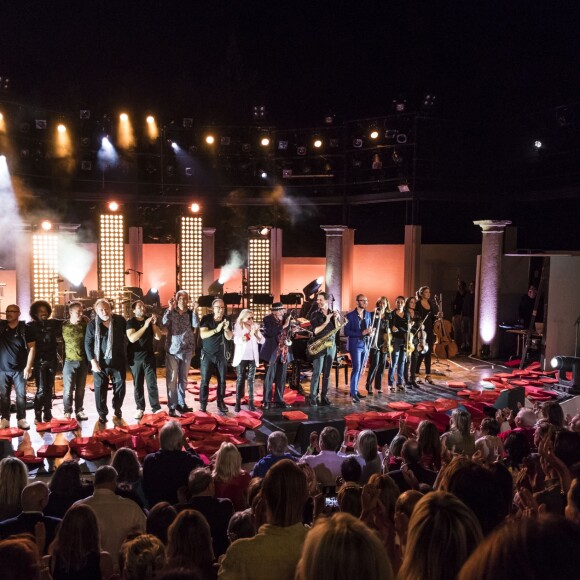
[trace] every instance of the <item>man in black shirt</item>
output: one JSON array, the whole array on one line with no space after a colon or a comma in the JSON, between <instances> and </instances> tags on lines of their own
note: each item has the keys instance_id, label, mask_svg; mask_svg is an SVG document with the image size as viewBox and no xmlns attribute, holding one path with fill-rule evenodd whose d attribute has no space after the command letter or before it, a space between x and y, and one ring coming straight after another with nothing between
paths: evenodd
<instances>
[{"instance_id":1,"label":"man in black shirt","mask_svg":"<svg viewBox=\"0 0 580 580\"><path fill-rule=\"evenodd\" d=\"M105 299L99 299L95 304L95 319L88 324L85 339L85 349L87 357L90 361L93 374L95 399L99 420L102 425L106 424L108 411L107 402L107 393L109 381L111 381L113 388L114 423L121 423L122 417L122 406L125 394L126 370L125 342L126 336L126 322L123 317L112 313L110 303Z\"/></svg>"},{"instance_id":2,"label":"man in black shirt","mask_svg":"<svg viewBox=\"0 0 580 580\"><path fill-rule=\"evenodd\" d=\"M224 340L232 340L233 336L228 320L224 317L225 307L223 300L216 298L212 304L213 313L204 316L200 323L200 335L202 340L201 363L200 410L205 412L207 407L209 384L212 374L212 367L215 368L218 382L217 397L217 405L220 412L227 413L227 408L224 402L227 365Z\"/></svg>"},{"instance_id":3,"label":"man in black shirt","mask_svg":"<svg viewBox=\"0 0 580 580\"><path fill-rule=\"evenodd\" d=\"M153 344L153 338L160 340L162 332L157 325L157 315L145 318L145 305L143 301L137 299L132 306L134 316L127 321L126 332L128 340L127 351L127 357L133 378L136 409L135 419L139 420L143 417L145 409L144 382L146 381L150 405L153 413L157 412L161 409L159 401L156 371L156 363Z\"/></svg>"},{"instance_id":4,"label":"man in black shirt","mask_svg":"<svg viewBox=\"0 0 580 580\"><path fill-rule=\"evenodd\" d=\"M24 322L19 321L20 309L17 305L12 304L7 306L6 313L6 320L0 320L0 409L2 417L0 421L0 429L8 428L10 419L10 398L12 385L14 385L16 397L17 426L22 429L29 429L29 425L26 419L26 381L32 374L32 369L36 350L34 336Z\"/></svg>"},{"instance_id":5,"label":"man in black shirt","mask_svg":"<svg viewBox=\"0 0 580 580\"><path fill-rule=\"evenodd\" d=\"M314 406L318 405L318 388L321 372L323 375L322 390L320 402L321 405L330 405L328 394L332 364L336 354L336 334L332 338L332 345L324 349L315 355L313 359L313 369L310 388L310 404ZM324 292L319 292L317 296L317 301L318 309L310 317L311 327L314 334L314 340L335 328L338 324L335 313L329 309L328 298L328 294Z\"/></svg>"},{"instance_id":6,"label":"man in black shirt","mask_svg":"<svg viewBox=\"0 0 580 580\"><path fill-rule=\"evenodd\" d=\"M27 325L34 337L36 344L36 352L34 364L34 376L37 390L34 401L35 424L52 420L52 398L58 361L57 356L57 337L62 335L62 324L60 320L50 319L52 309L49 303L43 300L39 300L32 303L29 313L32 319ZM42 414L44 411L44 419Z\"/></svg>"}]
</instances>

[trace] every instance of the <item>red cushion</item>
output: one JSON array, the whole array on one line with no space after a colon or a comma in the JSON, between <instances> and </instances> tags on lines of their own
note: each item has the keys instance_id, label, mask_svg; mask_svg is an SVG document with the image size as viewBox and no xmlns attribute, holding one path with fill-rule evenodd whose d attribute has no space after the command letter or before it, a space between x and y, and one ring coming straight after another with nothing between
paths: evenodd
<instances>
[{"instance_id":1,"label":"red cushion","mask_svg":"<svg viewBox=\"0 0 580 580\"><path fill-rule=\"evenodd\" d=\"M3 429L0 430L0 439L4 440L8 440L17 437L23 436L24 432L22 429L10 427L9 428Z\"/></svg>"},{"instance_id":2,"label":"red cushion","mask_svg":"<svg viewBox=\"0 0 580 580\"><path fill-rule=\"evenodd\" d=\"M195 422L197 425L206 423L215 424L216 420L214 416L205 412L199 411L197 411L192 413L195 417Z\"/></svg>"},{"instance_id":3,"label":"red cushion","mask_svg":"<svg viewBox=\"0 0 580 580\"><path fill-rule=\"evenodd\" d=\"M389 402L388 401L387 406L395 410L400 410L404 411L409 409L413 407L413 405L402 401L392 401L394 402Z\"/></svg>"},{"instance_id":4,"label":"red cushion","mask_svg":"<svg viewBox=\"0 0 580 580\"><path fill-rule=\"evenodd\" d=\"M44 457L61 458L65 456L69 450L69 445L43 445L38 449L37 454L38 457Z\"/></svg>"},{"instance_id":5,"label":"red cushion","mask_svg":"<svg viewBox=\"0 0 580 580\"><path fill-rule=\"evenodd\" d=\"M235 424L237 425L218 425L217 430L218 433L228 434L235 435L239 435L243 434L246 429L246 426Z\"/></svg>"},{"instance_id":6,"label":"red cushion","mask_svg":"<svg viewBox=\"0 0 580 580\"><path fill-rule=\"evenodd\" d=\"M74 431L80 428L76 419L51 419L51 433L59 433L63 432Z\"/></svg>"},{"instance_id":7,"label":"red cushion","mask_svg":"<svg viewBox=\"0 0 580 580\"><path fill-rule=\"evenodd\" d=\"M95 460L100 458L107 457L111 455L111 449L105 445L100 441L95 441L97 442L92 442L87 445L79 448L78 455L86 460Z\"/></svg>"},{"instance_id":8,"label":"red cushion","mask_svg":"<svg viewBox=\"0 0 580 580\"><path fill-rule=\"evenodd\" d=\"M18 458L22 461L22 462L28 465L40 465L44 463L44 458L40 457L36 457L35 455L23 455Z\"/></svg>"},{"instance_id":9,"label":"red cushion","mask_svg":"<svg viewBox=\"0 0 580 580\"><path fill-rule=\"evenodd\" d=\"M259 411L255 411L243 410L238 414L238 418L240 416L247 416L259 419L263 416L263 412Z\"/></svg>"},{"instance_id":10,"label":"red cushion","mask_svg":"<svg viewBox=\"0 0 580 580\"><path fill-rule=\"evenodd\" d=\"M293 421L302 420L307 420L309 416L301 411L295 410L297 411L293 411L283 412L282 415L285 419Z\"/></svg>"},{"instance_id":11,"label":"red cushion","mask_svg":"<svg viewBox=\"0 0 580 580\"><path fill-rule=\"evenodd\" d=\"M448 381L447 383L448 387L456 389L465 389L467 386L465 382L461 381Z\"/></svg>"}]
</instances>

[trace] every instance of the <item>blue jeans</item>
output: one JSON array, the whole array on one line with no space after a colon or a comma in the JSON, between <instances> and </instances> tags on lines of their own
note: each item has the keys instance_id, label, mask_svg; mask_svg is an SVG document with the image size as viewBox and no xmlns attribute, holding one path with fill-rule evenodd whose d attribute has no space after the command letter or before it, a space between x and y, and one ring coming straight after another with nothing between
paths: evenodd
<instances>
[{"instance_id":1,"label":"blue jeans","mask_svg":"<svg viewBox=\"0 0 580 580\"><path fill-rule=\"evenodd\" d=\"M176 356L168 353L166 355L166 380L168 396L168 406L170 410L185 406L185 391L188 379L188 374L193 353L187 352L181 355L182 359Z\"/></svg>"},{"instance_id":2,"label":"blue jeans","mask_svg":"<svg viewBox=\"0 0 580 580\"><path fill-rule=\"evenodd\" d=\"M23 371L0 371L0 408L2 419L10 420L10 398L12 386L14 386L16 395L16 412L17 420L26 418L26 381L23 375Z\"/></svg>"},{"instance_id":3,"label":"blue jeans","mask_svg":"<svg viewBox=\"0 0 580 580\"><path fill-rule=\"evenodd\" d=\"M391 355L391 364L389 369L388 380L390 386L394 385L394 375L396 370L397 376L397 385L402 387L404 379L404 368L406 359L405 346L404 341L399 341L395 339L393 341L393 351Z\"/></svg>"},{"instance_id":4,"label":"blue jeans","mask_svg":"<svg viewBox=\"0 0 580 580\"><path fill-rule=\"evenodd\" d=\"M365 356L365 352L364 348L357 347L359 348L349 349L349 353L351 358L352 364L352 371L350 383L350 395L351 397L357 394L358 390L358 385L360 377L364 369L362 368Z\"/></svg>"},{"instance_id":5,"label":"blue jeans","mask_svg":"<svg viewBox=\"0 0 580 580\"><path fill-rule=\"evenodd\" d=\"M73 391L74 391L75 408L73 412L78 413L83 411L83 407L88 365L86 361L82 360L65 360L63 368L63 379L64 385L63 404L65 413L72 413L72 409Z\"/></svg>"},{"instance_id":6,"label":"blue jeans","mask_svg":"<svg viewBox=\"0 0 580 580\"><path fill-rule=\"evenodd\" d=\"M336 347L334 344L333 346L323 351L324 352L312 361L313 367L310 390L310 397L313 399L317 398L320 375L323 374L321 396L324 400L327 396L329 388L332 365L336 354Z\"/></svg>"}]
</instances>

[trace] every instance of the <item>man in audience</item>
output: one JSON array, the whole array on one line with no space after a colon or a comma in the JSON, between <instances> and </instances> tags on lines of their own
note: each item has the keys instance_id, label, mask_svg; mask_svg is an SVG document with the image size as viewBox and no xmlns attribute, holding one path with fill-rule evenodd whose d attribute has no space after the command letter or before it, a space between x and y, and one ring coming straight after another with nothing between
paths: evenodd
<instances>
[{"instance_id":1,"label":"man in audience","mask_svg":"<svg viewBox=\"0 0 580 580\"><path fill-rule=\"evenodd\" d=\"M424 484L433 487L437 476L437 472L426 469L421 465L422 451L421 447L417 440L409 439L403 444L402 453L403 464L399 470L390 471L388 475L394 480L402 493L413 488L412 482L418 485ZM412 476L408 473L411 472Z\"/></svg>"},{"instance_id":2,"label":"man in audience","mask_svg":"<svg viewBox=\"0 0 580 580\"><path fill-rule=\"evenodd\" d=\"M45 530L45 546L38 546L42 553L45 554L50 544L54 538L57 528L60 523L60 519L44 515L43 511L48 502L49 494L49 489L46 483L37 481L25 486L21 495L22 511L19 515L13 518L0 522L0 539L4 539L16 534L22 534L27 533L36 536L35 529L36 524L43 523Z\"/></svg>"},{"instance_id":3,"label":"man in audience","mask_svg":"<svg viewBox=\"0 0 580 580\"><path fill-rule=\"evenodd\" d=\"M526 437L531 449L535 449L534 436L535 426L538 420L536 416L532 410L524 408L521 408L514 419L515 428L504 431L499 434L500 439L505 443L506 440L510 433L515 432L522 432Z\"/></svg>"},{"instance_id":4,"label":"man in audience","mask_svg":"<svg viewBox=\"0 0 580 580\"><path fill-rule=\"evenodd\" d=\"M288 440L284 432L280 431L276 431L269 434L267 448L269 453L257 462L251 474L254 477L264 477L269 469L280 460L285 459L295 460L293 456L289 453L287 453Z\"/></svg>"},{"instance_id":5,"label":"man in audience","mask_svg":"<svg viewBox=\"0 0 580 580\"><path fill-rule=\"evenodd\" d=\"M216 558L225 553L229 544L227 535L228 525L234 510L231 500L226 498L216 498L213 477L209 468L197 468L190 473L187 484L190 496L190 500L186 503L178 504L175 507L178 512L187 509L193 509L199 511L206 519L210 527L213 544L214 554Z\"/></svg>"},{"instance_id":6,"label":"man in audience","mask_svg":"<svg viewBox=\"0 0 580 580\"><path fill-rule=\"evenodd\" d=\"M92 508L95 513L101 533L101 547L111 555L116 569L118 565L118 556L122 543L130 532L145 533L146 518L142 510L134 501L120 496L115 493L117 486L117 471L111 466L105 465L98 468L95 474L93 495L78 501L74 505L85 504Z\"/></svg>"},{"instance_id":7,"label":"man in audience","mask_svg":"<svg viewBox=\"0 0 580 580\"><path fill-rule=\"evenodd\" d=\"M300 461L309 465L315 472L318 483L324 486L335 486L337 477L341 475L341 467L345 457L337 453L341 443L341 436L339 432L336 428L327 426L323 429L320 435L319 441L320 451L317 455L304 455Z\"/></svg>"},{"instance_id":8,"label":"man in audience","mask_svg":"<svg viewBox=\"0 0 580 580\"><path fill-rule=\"evenodd\" d=\"M189 474L193 469L203 466L203 462L193 449L183 450L185 442L182 427L176 419L166 422L159 432L160 450L146 456L143 465L143 484L145 493L150 506L153 507L157 502L166 501L173 505L178 502L177 490L181 487L186 485Z\"/></svg>"}]
</instances>

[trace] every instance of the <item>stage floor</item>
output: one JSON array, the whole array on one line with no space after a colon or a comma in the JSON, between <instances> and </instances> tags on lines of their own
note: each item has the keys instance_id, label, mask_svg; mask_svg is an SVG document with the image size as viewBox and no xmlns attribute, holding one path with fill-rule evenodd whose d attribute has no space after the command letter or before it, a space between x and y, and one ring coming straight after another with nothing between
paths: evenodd
<instances>
[{"instance_id":1,"label":"stage floor","mask_svg":"<svg viewBox=\"0 0 580 580\"><path fill-rule=\"evenodd\" d=\"M352 404L343 369L339 373L339 386L335 383L336 375L333 369L329 396L332 406L312 407L306 403L295 403L293 407L305 413L309 419L302 421L287 421L279 408L264 413L262 426L255 431L247 430L244 436L252 442L261 445L260 454L265 451L265 442L269 433L280 428L287 433L290 444L294 443L296 433L302 423L308 421L327 422L340 420L346 415L356 412L387 411L387 402L402 401L413 404L430 401L440 398L460 399L456 390L447 386L447 381L463 381L470 390L482 389L482 379L498 372L512 372L498 363L484 361L460 355L454 359L437 361L433 358L431 375L434 385L424 383L424 375L419 375L420 387L393 393L388 390L386 372L383 381L383 393L367 396L358 404ZM37 432L34 425L34 413L32 409L27 410L27 419L32 427L23 436L9 440L0 440L0 456L4 457L18 450L28 452L32 449L36 453L41 446L49 444L65 444L75 437L88 437L100 429L92 389L92 378L89 374L85 398L85 411L89 419L80 423L76 431L56 434ZM132 379L128 373L125 401L122 408L124 421L128 424L136 424ZM62 459L46 459L40 467L30 467L31 475L41 476L49 474L65 459L71 458L68 454ZM53 402L53 417L63 418L62 382L57 380L57 397ZM107 463L107 459L93 462L80 459L82 470L88 474L93 473L100 464ZM166 402L165 369L158 369L160 400ZM189 391L186 396L186 403L197 411L200 404ZM303 387L308 393L310 372L305 371L300 379ZM255 391L261 396L263 374L257 373ZM199 371L191 370L190 383L199 382ZM360 380L359 392L365 394L366 373ZM228 379L228 390L234 390L236 380L234 376ZM210 402L208 406L209 413L217 413L216 402ZM14 413L11 417L11 427L17 426ZM113 427L111 411L107 428ZM111 393L108 394L108 405L111 410ZM233 405L228 415L234 417ZM33 389L33 383L29 383L29 391ZM297 445L293 450L301 452Z\"/></svg>"}]
</instances>

